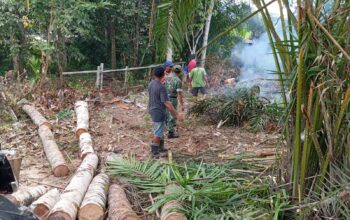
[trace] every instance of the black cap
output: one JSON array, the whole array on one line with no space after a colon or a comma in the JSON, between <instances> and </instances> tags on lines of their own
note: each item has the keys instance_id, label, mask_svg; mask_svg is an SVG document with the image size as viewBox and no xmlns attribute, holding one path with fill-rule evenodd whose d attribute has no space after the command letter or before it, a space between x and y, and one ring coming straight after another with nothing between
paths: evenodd
<instances>
[{"instance_id":1,"label":"black cap","mask_svg":"<svg viewBox=\"0 0 350 220\"><path fill-rule=\"evenodd\" d=\"M157 77L162 77L164 73L165 70L163 66L159 66L157 67L156 67L154 71L154 75Z\"/></svg>"}]
</instances>

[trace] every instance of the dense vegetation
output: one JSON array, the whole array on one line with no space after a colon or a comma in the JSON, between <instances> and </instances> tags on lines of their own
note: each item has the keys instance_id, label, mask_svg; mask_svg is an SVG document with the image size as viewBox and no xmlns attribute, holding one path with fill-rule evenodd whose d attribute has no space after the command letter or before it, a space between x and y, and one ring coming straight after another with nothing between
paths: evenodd
<instances>
[{"instance_id":1,"label":"dense vegetation","mask_svg":"<svg viewBox=\"0 0 350 220\"><path fill-rule=\"evenodd\" d=\"M77 1L72 0L66 1L51 0L53 1L30 0L24 1L9 0L1 2L0 13L0 75L12 69L22 78L27 75L39 78L51 74L59 76L62 71L94 69L101 63L105 63L105 67L110 68L138 66L162 62L166 59L164 45L166 41L165 37L172 31L163 26L170 20L169 9L181 12L182 8L174 1L139 0ZM174 49L174 61L187 61L191 51L196 52L202 45L205 20L208 14L209 1L187 1L187 20L181 20L171 19L181 24L174 24L174 30L180 31L181 39L177 39ZM250 12L251 8L245 3L236 4L230 1L218 1L214 8L211 29L209 33L209 39L221 32ZM230 57L230 51L233 45L237 43L252 26L258 35L262 30L262 25L255 20L235 30L209 49L209 56L214 56L222 59ZM182 22L191 23L184 27Z\"/></svg>"}]
</instances>

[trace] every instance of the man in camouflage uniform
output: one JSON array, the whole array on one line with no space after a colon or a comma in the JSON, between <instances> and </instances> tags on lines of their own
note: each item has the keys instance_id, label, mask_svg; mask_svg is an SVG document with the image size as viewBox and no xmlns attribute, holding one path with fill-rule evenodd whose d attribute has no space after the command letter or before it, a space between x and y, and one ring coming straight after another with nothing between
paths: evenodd
<instances>
[{"instance_id":1,"label":"man in camouflage uniform","mask_svg":"<svg viewBox=\"0 0 350 220\"><path fill-rule=\"evenodd\" d=\"M178 98L180 103L182 111L184 111L184 106L182 88L182 82L180 78L179 77L182 71L182 69L180 65L176 65L171 73L165 77L165 86L167 90L168 96L171 102L175 109L177 109L178 103ZM175 132L176 122L176 118L174 118L168 111L167 113L167 124L166 122L168 133L168 138L178 138L179 136Z\"/></svg>"}]
</instances>

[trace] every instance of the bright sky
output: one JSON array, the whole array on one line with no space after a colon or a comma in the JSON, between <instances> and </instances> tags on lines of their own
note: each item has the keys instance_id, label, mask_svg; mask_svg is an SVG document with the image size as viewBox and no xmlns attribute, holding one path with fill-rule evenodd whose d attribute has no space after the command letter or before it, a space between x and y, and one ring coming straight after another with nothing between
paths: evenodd
<instances>
[{"instance_id":1,"label":"bright sky","mask_svg":"<svg viewBox=\"0 0 350 220\"><path fill-rule=\"evenodd\" d=\"M278 15L280 14L278 1L275 1L275 2L268 6L268 10L271 14L272 15ZM250 3L251 7L255 10L257 9L254 4L251 0L240 0L244 2ZM285 8L283 11L284 15L285 14L287 13ZM265 0L265 3L271 2L269 0ZM289 1L292 2L294 1Z\"/></svg>"}]
</instances>

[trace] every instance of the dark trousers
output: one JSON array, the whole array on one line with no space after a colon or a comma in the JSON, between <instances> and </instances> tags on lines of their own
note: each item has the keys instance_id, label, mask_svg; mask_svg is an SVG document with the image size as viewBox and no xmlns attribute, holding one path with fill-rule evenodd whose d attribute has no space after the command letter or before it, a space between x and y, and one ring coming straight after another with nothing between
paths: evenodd
<instances>
[{"instance_id":1,"label":"dark trousers","mask_svg":"<svg viewBox=\"0 0 350 220\"><path fill-rule=\"evenodd\" d=\"M193 87L191 91L192 95L194 96L198 96L198 92L201 92L202 94L206 94L206 90L205 87Z\"/></svg>"}]
</instances>

